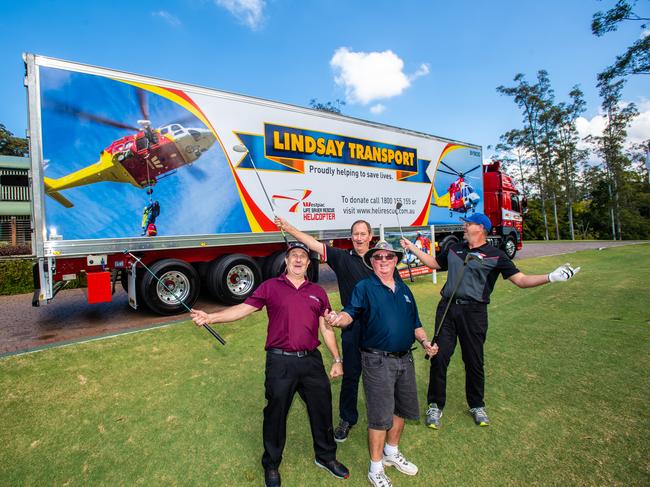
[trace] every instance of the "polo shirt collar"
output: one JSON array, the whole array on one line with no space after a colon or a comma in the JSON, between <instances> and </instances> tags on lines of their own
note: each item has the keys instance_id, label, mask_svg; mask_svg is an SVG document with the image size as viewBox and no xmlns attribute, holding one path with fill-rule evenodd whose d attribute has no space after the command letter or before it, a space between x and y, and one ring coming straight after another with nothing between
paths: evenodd
<instances>
[{"instance_id":1,"label":"polo shirt collar","mask_svg":"<svg viewBox=\"0 0 650 487\"><path fill-rule=\"evenodd\" d=\"M305 277L305 279L301 285L297 288L294 285L288 278L286 273L285 271L282 275L277 278L279 280L284 282L285 283L293 289L300 289L312 283Z\"/></svg>"},{"instance_id":2,"label":"polo shirt collar","mask_svg":"<svg viewBox=\"0 0 650 487\"><path fill-rule=\"evenodd\" d=\"M371 281L374 285L379 286L385 287L389 289L381 280L377 275L377 274L373 272L371 276L372 281ZM395 291L403 285L404 285L404 283L396 279L394 279L395 285Z\"/></svg>"}]
</instances>

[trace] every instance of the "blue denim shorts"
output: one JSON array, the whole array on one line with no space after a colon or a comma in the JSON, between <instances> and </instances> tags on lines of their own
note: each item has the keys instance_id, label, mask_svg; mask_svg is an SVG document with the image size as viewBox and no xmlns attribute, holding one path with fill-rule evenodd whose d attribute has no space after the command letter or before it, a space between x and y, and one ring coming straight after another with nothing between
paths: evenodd
<instances>
[{"instance_id":1,"label":"blue denim shorts","mask_svg":"<svg viewBox=\"0 0 650 487\"><path fill-rule=\"evenodd\" d=\"M393 414L406 419L419 420L419 408L413 356L409 353L400 358L384 356L362 351L362 373L369 429L388 430L393 426Z\"/></svg>"}]
</instances>

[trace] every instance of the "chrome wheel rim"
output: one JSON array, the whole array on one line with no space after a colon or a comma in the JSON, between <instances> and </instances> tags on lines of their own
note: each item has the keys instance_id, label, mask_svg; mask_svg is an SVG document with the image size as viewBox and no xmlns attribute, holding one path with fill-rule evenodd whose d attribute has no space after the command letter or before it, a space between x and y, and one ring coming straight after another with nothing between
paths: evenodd
<instances>
[{"instance_id":1,"label":"chrome wheel rim","mask_svg":"<svg viewBox=\"0 0 650 487\"><path fill-rule=\"evenodd\" d=\"M163 303L170 305L177 305L186 300L190 293L191 285L188 277L180 271L168 271L160 277L160 282L157 283L157 298Z\"/></svg>"},{"instance_id":2,"label":"chrome wheel rim","mask_svg":"<svg viewBox=\"0 0 650 487\"><path fill-rule=\"evenodd\" d=\"M240 296L246 295L253 287L255 279L253 272L247 265L236 265L230 270L226 276L226 284L228 289L233 295Z\"/></svg>"}]
</instances>

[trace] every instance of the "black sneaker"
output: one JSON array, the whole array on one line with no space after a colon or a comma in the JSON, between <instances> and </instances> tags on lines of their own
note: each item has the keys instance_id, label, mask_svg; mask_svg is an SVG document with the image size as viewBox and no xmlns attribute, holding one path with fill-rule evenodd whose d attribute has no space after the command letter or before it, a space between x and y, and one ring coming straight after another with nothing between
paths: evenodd
<instances>
[{"instance_id":1,"label":"black sneaker","mask_svg":"<svg viewBox=\"0 0 650 487\"><path fill-rule=\"evenodd\" d=\"M281 487L281 479L279 471L276 469L265 469L264 477L265 483L265 487Z\"/></svg>"},{"instance_id":2,"label":"black sneaker","mask_svg":"<svg viewBox=\"0 0 650 487\"><path fill-rule=\"evenodd\" d=\"M346 421L341 419L338 425L334 431L334 438L336 442L345 442L349 434L350 428L351 430L352 425Z\"/></svg>"},{"instance_id":3,"label":"black sneaker","mask_svg":"<svg viewBox=\"0 0 650 487\"><path fill-rule=\"evenodd\" d=\"M334 476L340 479L347 479L350 474L349 470L341 463L336 460L324 461L317 459L314 460L315 465L326 470Z\"/></svg>"}]
</instances>

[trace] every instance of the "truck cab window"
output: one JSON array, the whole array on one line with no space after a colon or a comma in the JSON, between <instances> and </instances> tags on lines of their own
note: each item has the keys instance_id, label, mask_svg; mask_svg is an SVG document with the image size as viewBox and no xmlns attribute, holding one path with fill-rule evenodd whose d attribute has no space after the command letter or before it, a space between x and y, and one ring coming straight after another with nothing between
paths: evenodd
<instances>
[{"instance_id":1,"label":"truck cab window","mask_svg":"<svg viewBox=\"0 0 650 487\"><path fill-rule=\"evenodd\" d=\"M511 205L512 211L516 212L521 213L521 207L520 203L519 198L517 195L513 194L510 195L511 199Z\"/></svg>"}]
</instances>

